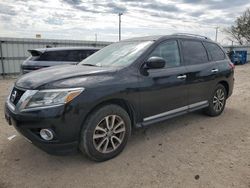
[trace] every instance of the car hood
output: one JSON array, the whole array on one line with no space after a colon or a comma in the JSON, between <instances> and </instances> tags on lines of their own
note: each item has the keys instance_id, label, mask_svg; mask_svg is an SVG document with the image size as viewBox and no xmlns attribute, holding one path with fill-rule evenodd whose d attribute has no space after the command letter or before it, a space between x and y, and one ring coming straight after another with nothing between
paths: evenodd
<instances>
[{"instance_id":1,"label":"car hood","mask_svg":"<svg viewBox=\"0 0 250 188\"><path fill-rule=\"evenodd\" d=\"M37 89L42 86L46 84L49 84L60 80L64 80L77 77L89 76L93 76L111 73L116 71L117 70L111 67L97 67L78 65L64 65L62 66L55 66L38 70L24 75L22 76L17 80L15 85L18 87L28 89Z\"/></svg>"}]
</instances>

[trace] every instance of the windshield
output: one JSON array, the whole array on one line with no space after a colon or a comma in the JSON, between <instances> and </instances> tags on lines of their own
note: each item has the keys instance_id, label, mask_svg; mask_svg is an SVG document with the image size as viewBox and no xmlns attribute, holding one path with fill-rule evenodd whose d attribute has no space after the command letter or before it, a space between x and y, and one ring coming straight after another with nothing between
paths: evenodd
<instances>
[{"instance_id":1,"label":"windshield","mask_svg":"<svg viewBox=\"0 0 250 188\"><path fill-rule=\"evenodd\" d=\"M134 61L154 42L152 41L129 41L127 42L120 42L112 44L104 48L97 52L80 62L80 65L84 65L103 66L107 66L122 67L130 65Z\"/></svg>"}]
</instances>

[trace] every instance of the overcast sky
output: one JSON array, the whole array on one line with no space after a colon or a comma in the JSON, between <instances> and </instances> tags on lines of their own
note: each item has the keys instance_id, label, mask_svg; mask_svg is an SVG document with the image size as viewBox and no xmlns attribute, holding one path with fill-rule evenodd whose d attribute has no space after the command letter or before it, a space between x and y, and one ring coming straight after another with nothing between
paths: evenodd
<instances>
[{"instance_id":1,"label":"overcast sky","mask_svg":"<svg viewBox=\"0 0 250 188\"><path fill-rule=\"evenodd\" d=\"M95 40L95 34L97 34L97 40L108 41L118 41L118 12L123 13L122 18L122 39L139 36L170 34L180 32L194 33L208 36L215 39L215 27L220 26L218 37L218 41L225 44L229 43L226 38L225 34L222 33L223 28L230 26L239 15L250 6L250 0L143 0L62 0L0 0L0 37L25 37L34 38L37 33L41 34L43 38L69 39L88 40Z\"/></svg>"}]
</instances>

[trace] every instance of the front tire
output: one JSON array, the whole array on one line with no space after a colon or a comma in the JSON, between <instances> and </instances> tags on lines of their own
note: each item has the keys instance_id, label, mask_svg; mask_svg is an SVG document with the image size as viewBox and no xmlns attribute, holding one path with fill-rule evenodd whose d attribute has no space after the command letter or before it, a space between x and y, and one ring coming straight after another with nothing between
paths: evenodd
<instances>
[{"instance_id":1,"label":"front tire","mask_svg":"<svg viewBox=\"0 0 250 188\"><path fill-rule=\"evenodd\" d=\"M97 109L91 113L85 122L85 124L82 129L81 133L80 144L79 149L84 153L91 159L95 161L103 161L108 160L113 158L122 152L125 147L131 132L131 122L130 118L128 114L124 109L117 105L111 104Z\"/></svg>"},{"instance_id":2,"label":"front tire","mask_svg":"<svg viewBox=\"0 0 250 188\"><path fill-rule=\"evenodd\" d=\"M225 107L226 104L227 94L225 87L222 84L218 84L215 89L210 99L209 100L209 106L205 109L205 113L208 115L213 117L216 116L220 115L223 111Z\"/></svg>"}]
</instances>

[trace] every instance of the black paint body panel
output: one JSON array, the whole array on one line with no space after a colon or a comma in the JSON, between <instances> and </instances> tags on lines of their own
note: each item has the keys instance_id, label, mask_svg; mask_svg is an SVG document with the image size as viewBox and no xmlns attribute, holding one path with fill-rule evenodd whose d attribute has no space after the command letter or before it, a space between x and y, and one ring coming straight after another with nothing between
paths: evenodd
<instances>
[{"instance_id":1,"label":"black paint body panel","mask_svg":"<svg viewBox=\"0 0 250 188\"><path fill-rule=\"evenodd\" d=\"M50 109L19 113L18 114L13 111L6 105L5 109L7 116L12 118L16 128L36 145L52 154L57 145L65 145L61 151L67 151L76 149L79 141L81 128L84 126L84 121L91 111L99 105L106 102L121 101L126 104L134 126L150 124L150 122L143 122L145 118L188 105L209 100L210 96L217 84L222 82L228 85L228 97L232 94L234 80L233 76L234 72L227 57L223 61L215 62L210 62L198 65L188 65L182 60L181 67L149 70L143 70L143 64L147 58L148 54L161 42L169 39L181 41L183 37L177 36L167 36L150 39L155 42L133 63L130 66L122 68L102 67L91 67L79 65L69 65L50 67L27 74L19 78L14 85L18 88L39 90L45 89L85 87L85 91L67 105ZM46 142L36 135L36 130L42 128L51 128L55 131L56 137L56 141L50 142ZM217 74L210 71L215 68L220 69ZM182 79L176 78L181 75L186 75L187 79ZM136 40L150 40L147 38L133 39ZM194 40L206 41L206 39L200 39L194 38ZM184 114L180 111L179 114Z\"/></svg>"}]
</instances>

